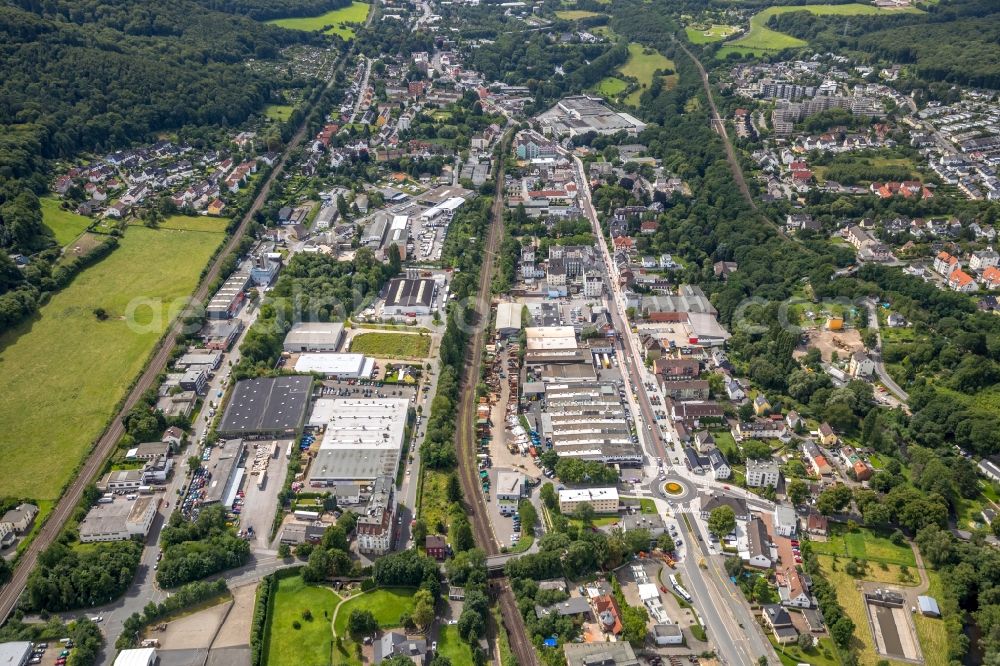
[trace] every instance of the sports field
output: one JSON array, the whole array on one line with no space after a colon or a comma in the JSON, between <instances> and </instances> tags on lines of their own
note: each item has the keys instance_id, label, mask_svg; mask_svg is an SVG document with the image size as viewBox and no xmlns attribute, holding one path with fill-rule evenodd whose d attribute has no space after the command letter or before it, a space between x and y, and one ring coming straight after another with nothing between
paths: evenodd
<instances>
[{"instance_id":1,"label":"sports field","mask_svg":"<svg viewBox=\"0 0 1000 666\"><path fill-rule=\"evenodd\" d=\"M730 46L757 51L774 51L789 48L797 48L807 46L806 41L775 31L767 27L767 23L771 17L779 14L797 11L805 11L822 16L852 16L899 12L921 12L916 9L894 9L884 10L871 5L851 3L850 4L832 5L819 4L795 6L776 6L770 7L754 15L750 20L750 32L743 36L726 44Z\"/></svg>"},{"instance_id":2,"label":"sports field","mask_svg":"<svg viewBox=\"0 0 1000 666\"><path fill-rule=\"evenodd\" d=\"M625 99L626 104L638 105L640 96L649 86L652 82L655 70L672 69L676 68L673 62L656 51L649 49L637 43L629 43L629 57L625 64L617 70L627 76L635 77L641 86ZM668 87L676 84L676 74L665 77Z\"/></svg>"},{"instance_id":3,"label":"sports field","mask_svg":"<svg viewBox=\"0 0 1000 666\"><path fill-rule=\"evenodd\" d=\"M329 664L333 640L331 624L335 608L341 599L327 587L305 584L301 575L278 580L273 609L267 631L267 648L266 663L270 666L297 666L301 664ZM297 622L300 628L293 626Z\"/></svg>"},{"instance_id":4,"label":"sports field","mask_svg":"<svg viewBox=\"0 0 1000 666\"><path fill-rule=\"evenodd\" d=\"M582 10L562 10L554 12L557 18L573 21L593 17L600 16L601 14L592 11Z\"/></svg>"},{"instance_id":5,"label":"sports field","mask_svg":"<svg viewBox=\"0 0 1000 666\"><path fill-rule=\"evenodd\" d=\"M223 238L224 234L139 227L129 227L116 251L77 276L70 285L54 295L35 317L0 337L0 459L5 473L0 474L0 495L55 499L101 430L168 324L169 305L194 291L200 273ZM125 320L130 306L137 298L164 305L153 313L151 306L134 310L135 327ZM95 308L103 308L109 317L101 322L94 314Z\"/></svg>"},{"instance_id":6,"label":"sports field","mask_svg":"<svg viewBox=\"0 0 1000 666\"><path fill-rule=\"evenodd\" d=\"M686 27L686 34L689 41L694 44L702 44L714 42L729 38L738 29L732 26L713 24L707 27L703 25Z\"/></svg>"},{"instance_id":7,"label":"sports field","mask_svg":"<svg viewBox=\"0 0 1000 666\"><path fill-rule=\"evenodd\" d=\"M335 34L346 40L354 39L355 32L350 24L361 24L366 20L370 6L368 3L355 1L351 5L313 17L293 17L281 19L275 19L268 22L285 28L306 31L317 31L322 30L327 34Z\"/></svg>"},{"instance_id":8,"label":"sports field","mask_svg":"<svg viewBox=\"0 0 1000 666\"><path fill-rule=\"evenodd\" d=\"M52 197L41 197L40 201L44 224L53 232L56 242L63 248L74 240L92 223L91 219L60 208L61 201Z\"/></svg>"},{"instance_id":9,"label":"sports field","mask_svg":"<svg viewBox=\"0 0 1000 666\"><path fill-rule=\"evenodd\" d=\"M422 359L428 356L430 350L431 338L427 335L399 333L371 332L373 333L360 333L351 340L350 351L354 353L360 353L379 358L398 359Z\"/></svg>"}]
</instances>

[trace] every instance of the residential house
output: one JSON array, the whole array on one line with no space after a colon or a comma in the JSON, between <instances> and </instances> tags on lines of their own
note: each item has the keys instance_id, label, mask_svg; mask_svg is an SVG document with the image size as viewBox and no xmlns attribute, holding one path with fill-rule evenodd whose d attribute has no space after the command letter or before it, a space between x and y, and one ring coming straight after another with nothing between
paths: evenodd
<instances>
[{"instance_id":1,"label":"residential house","mask_svg":"<svg viewBox=\"0 0 1000 666\"><path fill-rule=\"evenodd\" d=\"M807 517L805 531L810 534L820 536L827 536L829 533L829 526L827 517L815 511L810 511Z\"/></svg>"},{"instance_id":2,"label":"residential house","mask_svg":"<svg viewBox=\"0 0 1000 666\"><path fill-rule=\"evenodd\" d=\"M733 509L735 516L738 521L747 521L750 517L748 506L746 501L741 498L731 496L716 492L708 495L702 495L700 499L700 514L703 519L707 519L713 510L721 506L728 506Z\"/></svg>"},{"instance_id":3,"label":"residential house","mask_svg":"<svg viewBox=\"0 0 1000 666\"><path fill-rule=\"evenodd\" d=\"M798 608L809 608L813 605L809 590L809 585L806 576L790 565L788 568L776 574L778 591L781 601L781 605Z\"/></svg>"},{"instance_id":4,"label":"residential house","mask_svg":"<svg viewBox=\"0 0 1000 666\"><path fill-rule=\"evenodd\" d=\"M788 412L785 418L786 423L790 429L797 429L801 425L802 421L796 410L792 410Z\"/></svg>"},{"instance_id":5,"label":"residential house","mask_svg":"<svg viewBox=\"0 0 1000 666\"><path fill-rule=\"evenodd\" d=\"M425 550L427 555L438 560L443 560L447 558L449 553L449 548L446 539L440 535L428 535L425 540Z\"/></svg>"},{"instance_id":6,"label":"residential house","mask_svg":"<svg viewBox=\"0 0 1000 666\"><path fill-rule=\"evenodd\" d=\"M771 567L773 563L771 552L771 542L766 527L760 518L753 516L746 525L747 543L747 550L740 555L748 565L757 568L767 569Z\"/></svg>"},{"instance_id":7,"label":"residential house","mask_svg":"<svg viewBox=\"0 0 1000 666\"><path fill-rule=\"evenodd\" d=\"M935 271L946 278L953 272L961 268L961 262L955 257L944 251L940 251L935 257L933 265Z\"/></svg>"},{"instance_id":8,"label":"residential house","mask_svg":"<svg viewBox=\"0 0 1000 666\"><path fill-rule=\"evenodd\" d=\"M836 434L828 423L824 422L819 426L819 434L821 443L825 446L830 447L836 445L838 439Z\"/></svg>"},{"instance_id":9,"label":"residential house","mask_svg":"<svg viewBox=\"0 0 1000 666\"><path fill-rule=\"evenodd\" d=\"M829 463L816 444L810 441L803 442L803 450L808 461L814 473L820 476L832 476L833 470Z\"/></svg>"},{"instance_id":10,"label":"residential house","mask_svg":"<svg viewBox=\"0 0 1000 666\"><path fill-rule=\"evenodd\" d=\"M789 537L794 537L798 529L798 518L794 508L788 505L776 504L773 516L773 525L775 532L778 536Z\"/></svg>"},{"instance_id":11,"label":"residential house","mask_svg":"<svg viewBox=\"0 0 1000 666\"><path fill-rule=\"evenodd\" d=\"M742 386L738 380L731 377L727 377L725 384L726 393L730 400L735 401L741 401L747 396Z\"/></svg>"},{"instance_id":12,"label":"residential house","mask_svg":"<svg viewBox=\"0 0 1000 666\"><path fill-rule=\"evenodd\" d=\"M713 271L715 276L724 280L728 278L730 274L735 273L739 265L735 262L729 261L720 261L713 264Z\"/></svg>"},{"instance_id":13,"label":"residential house","mask_svg":"<svg viewBox=\"0 0 1000 666\"><path fill-rule=\"evenodd\" d=\"M772 407L764 394L760 393L754 398L753 405L754 413L759 416L765 415Z\"/></svg>"},{"instance_id":14,"label":"residential house","mask_svg":"<svg viewBox=\"0 0 1000 666\"><path fill-rule=\"evenodd\" d=\"M981 276L983 285L986 289L991 290L1000 289L1000 268L992 266L990 266L983 271Z\"/></svg>"},{"instance_id":15,"label":"residential house","mask_svg":"<svg viewBox=\"0 0 1000 666\"><path fill-rule=\"evenodd\" d=\"M28 531L39 512L39 508L35 505L27 503L21 503L14 508L7 511L0 519L0 524L8 524L8 534L24 534Z\"/></svg>"},{"instance_id":16,"label":"residential house","mask_svg":"<svg viewBox=\"0 0 1000 666\"><path fill-rule=\"evenodd\" d=\"M875 365L873 361L862 350L857 350L852 355L849 362L848 372L852 376L858 378L870 377L874 373Z\"/></svg>"},{"instance_id":17,"label":"residential house","mask_svg":"<svg viewBox=\"0 0 1000 666\"><path fill-rule=\"evenodd\" d=\"M425 637L417 637L411 638L400 632L392 631L383 635L373 646L373 662L377 664L395 655L402 655L408 657L416 663L423 664L428 649Z\"/></svg>"},{"instance_id":18,"label":"residential house","mask_svg":"<svg viewBox=\"0 0 1000 666\"><path fill-rule=\"evenodd\" d=\"M957 269L948 276L948 285L951 290L961 293L971 293L978 290L978 285L975 279L960 269Z\"/></svg>"},{"instance_id":19,"label":"residential house","mask_svg":"<svg viewBox=\"0 0 1000 666\"><path fill-rule=\"evenodd\" d=\"M780 475L778 463L772 459L762 460L748 459L746 462L746 483L748 487L767 487L776 488L780 480Z\"/></svg>"},{"instance_id":20,"label":"residential house","mask_svg":"<svg viewBox=\"0 0 1000 666\"><path fill-rule=\"evenodd\" d=\"M974 271L980 272L989 267L997 267L1000 263L1000 255L991 246L985 250L977 251L972 253L969 259L969 268Z\"/></svg>"},{"instance_id":21,"label":"residential house","mask_svg":"<svg viewBox=\"0 0 1000 666\"><path fill-rule=\"evenodd\" d=\"M716 443L711 433L706 430L695 432L693 438L693 443L698 452L704 454L709 450L715 448Z\"/></svg>"},{"instance_id":22,"label":"residential house","mask_svg":"<svg viewBox=\"0 0 1000 666\"><path fill-rule=\"evenodd\" d=\"M621 633L623 626L621 620L621 614L616 600L611 594L605 594L597 597L593 599L593 603L595 612L602 631L607 634L617 635Z\"/></svg>"},{"instance_id":23,"label":"residential house","mask_svg":"<svg viewBox=\"0 0 1000 666\"><path fill-rule=\"evenodd\" d=\"M795 642L798 637L798 633L795 629L792 623L791 617L787 611L781 605L775 604L763 606L762 617L765 623L770 629L774 635L778 643L783 645Z\"/></svg>"}]
</instances>

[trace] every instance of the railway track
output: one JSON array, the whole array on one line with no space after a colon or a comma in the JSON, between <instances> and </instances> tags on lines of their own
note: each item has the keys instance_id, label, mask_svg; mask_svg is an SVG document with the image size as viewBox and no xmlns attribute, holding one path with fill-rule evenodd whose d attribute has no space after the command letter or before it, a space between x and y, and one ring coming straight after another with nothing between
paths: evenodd
<instances>
[{"instance_id":1,"label":"railway track","mask_svg":"<svg viewBox=\"0 0 1000 666\"><path fill-rule=\"evenodd\" d=\"M54 542L79 503L87 486L98 473L124 433L123 419L138 402L146 391L153 387L158 376L165 370L185 317L191 313L190 308L176 317L111 423L97 441L75 478L59 500L38 534L21 556L11 579L0 591L0 624L5 622L16 607L31 572L37 564L39 555ZM282 173L292 152L302 143L308 128L308 112L256 197L237 228L214 260L192 296L192 303L201 303L207 298L209 287L219 275L223 261L238 245L248 226L269 196L273 184ZM331 70L325 88L331 87L336 74L351 57L351 51Z\"/></svg>"},{"instance_id":2,"label":"railway track","mask_svg":"<svg viewBox=\"0 0 1000 666\"><path fill-rule=\"evenodd\" d=\"M503 237L503 197L504 161L500 158L496 179L498 193L494 201L479 279L475 308L475 329L467 344L466 363L462 378L462 391L458 410L456 447L459 475L466 506L477 544L490 556L499 554L499 548L493 534L480 486L476 462L475 412L476 408L476 385L478 380L491 304L491 285L494 273L495 258ZM535 666L538 662L508 581L504 578L494 580L497 601L500 605L504 626L508 633L510 646L519 666ZM511 133L507 132L501 143L501 156L509 149Z\"/></svg>"}]
</instances>

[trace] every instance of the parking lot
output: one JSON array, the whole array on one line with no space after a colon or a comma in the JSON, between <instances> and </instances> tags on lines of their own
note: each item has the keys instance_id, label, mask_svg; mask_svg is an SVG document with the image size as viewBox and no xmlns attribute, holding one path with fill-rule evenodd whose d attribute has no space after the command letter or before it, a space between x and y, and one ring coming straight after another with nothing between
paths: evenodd
<instances>
[{"instance_id":1,"label":"parking lot","mask_svg":"<svg viewBox=\"0 0 1000 666\"><path fill-rule=\"evenodd\" d=\"M241 531L251 527L255 530L250 540L252 546L267 549L277 505L277 496L282 486L287 473L288 458L286 454L288 447L295 440L260 440L258 448L266 452L276 443L278 455L269 459L263 482L258 481L261 475L251 475L249 468L244 478L242 490L244 496L236 501L242 500L242 506L238 505L234 510L239 509L241 518L240 525ZM247 464L250 468L254 450L251 446Z\"/></svg>"},{"instance_id":2,"label":"parking lot","mask_svg":"<svg viewBox=\"0 0 1000 666\"><path fill-rule=\"evenodd\" d=\"M47 643L39 643L35 645L30 657L28 663L43 666L61 666L66 663L72 649L73 644L71 640L67 643L62 643L58 641L51 641Z\"/></svg>"}]
</instances>

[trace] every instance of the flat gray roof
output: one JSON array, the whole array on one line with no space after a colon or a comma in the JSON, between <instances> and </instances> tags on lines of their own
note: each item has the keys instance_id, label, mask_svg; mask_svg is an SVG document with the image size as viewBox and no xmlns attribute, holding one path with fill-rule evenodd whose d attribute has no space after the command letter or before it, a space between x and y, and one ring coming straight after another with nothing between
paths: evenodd
<instances>
[{"instance_id":1,"label":"flat gray roof","mask_svg":"<svg viewBox=\"0 0 1000 666\"><path fill-rule=\"evenodd\" d=\"M248 435L295 431L302 427L309 400L312 382L312 377L297 375L243 380L237 383L218 429L219 434L232 435Z\"/></svg>"}]
</instances>

